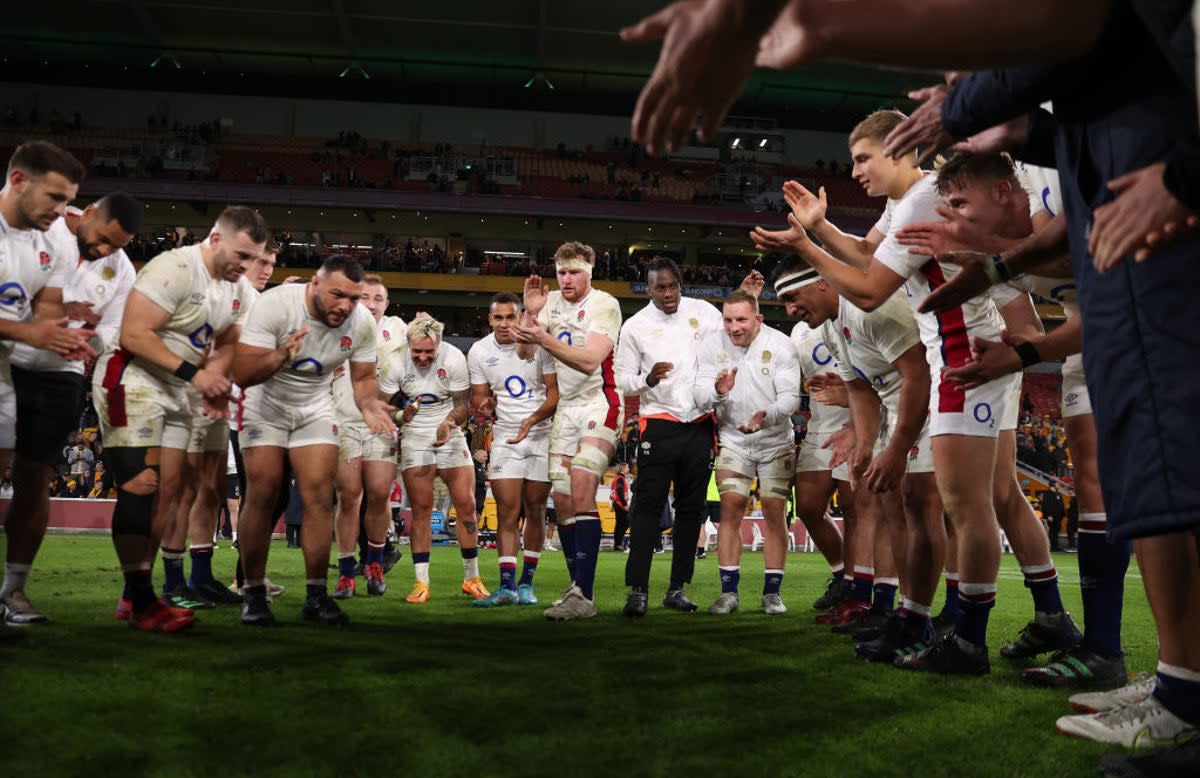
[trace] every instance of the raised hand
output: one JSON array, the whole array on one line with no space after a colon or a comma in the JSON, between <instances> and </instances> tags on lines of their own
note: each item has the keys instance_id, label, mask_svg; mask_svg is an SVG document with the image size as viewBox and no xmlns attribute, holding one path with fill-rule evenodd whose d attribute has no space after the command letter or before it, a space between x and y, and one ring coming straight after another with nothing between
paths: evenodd
<instances>
[{"instance_id":1,"label":"raised hand","mask_svg":"<svg viewBox=\"0 0 1200 778\"><path fill-rule=\"evenodd\" d=\"M806 231L793 214L787 215L788 227L781 230L767 230L760 226L756 226L749 234L757 249L771 252L800 254L811 241Z\"/></svg>"},{"instance_id":2,"label":"raised hand","mask_svg":"<svg viewBox=\"0 0 1200 778\"><path fill-rule=\"evenodd\" d=\"M281 347L286 355L286 361L290 363L295 360L306 337L311 330L306 324L294 332L290 335Z\"/></svg>"},{"instance_id":3,"label":"raised hand","mask_svg":"<svg viewBox=\"0 0 1200 778\"><path fill-rule=\"evenodd\" d=\"M748 293L756 298L760 298L765 286L765 279L760 271L756 270L752 270L742 281L739 289Z\"/></svg>"},{"instance_id":4,"label":"raised hand","mask_svg":"<svg viewBox=\"0 0 1200 778\"><path fill-rule=\"evenodd\" d=\"M959 139L949 133L942 124L942 106L950 90L946 82L911 92L907 96L921 104L885 138L883 154L898 159L919 150L918 165L924 165L941 152L953 146Z\"/></svg>"},{"instance_id":5,"label":"raised hand","mask_svg":"<svg viewBox=\"0 0 1200 778\"><path fill-rule=\"evenodd\" d=\"M523 300L526 314L535 319L544 306L549 294L549 288L538 275L531 275L526 279L523 290Z\"/></svg>"},{"instance_id":6,"label":"raised hand","mask_svg":"<svg viewBox=\"0 0 1200 778\"><path fill-rule=\"evenodd\" d=\"M669 362L656 362L647 377L647 386L654 387L668 376L674 367L674 364Z\"/></svg>"},{"instance_id":7,"label":"raised hand","mask_svg":"<svg viewBox=\"0 0 1200 778\"><path fill-rule=\"evenodd\" d=\"M715 388L718 395L723 396L727 395L734 388L738 367L731 370L722 370L717 376L715 382Z\"/></svg>"},{"instance_id":8,"label":"raised hand","mask_svg":"<svg viewBox=\"0 0 1200 778\"><path fill-rule=\"evenodd\" d=\"M812 230L825 219L827 210L827 197L825 187L820 187L816 195L794 180L784 182L783 189L785 200L801 225L807 229Z\"/></svg>"}]
</instances>

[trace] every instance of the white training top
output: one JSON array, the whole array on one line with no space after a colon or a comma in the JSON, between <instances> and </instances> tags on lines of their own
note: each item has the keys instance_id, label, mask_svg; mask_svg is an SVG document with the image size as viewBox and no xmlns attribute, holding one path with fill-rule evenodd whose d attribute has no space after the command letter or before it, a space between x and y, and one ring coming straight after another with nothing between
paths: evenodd
<instances>
[{"instance_id":1,"label":"white training top","mask_svg":"<svg viewBox=\"0 0 1200 778\"><path fill-rule=\"evenodd\" d=\"M469 391L469 377L466 357L454 345L441 341L429 370L421 371L413 362L407 344L391 353L380 370L380 390L388 398L401 390L409 401L418 404L419 408L413 420L403 425L401 434L410 439L415 435L426 437L432 442L436 429L450 414L454 408L452 393Z\"/></svg>"},{"instance_id":2,"label":"white training top","mask_svg":"<svg viewBox=\"0 0 1200 778\"><path fill-rule=\"evenodd\" d=\"M559 290L551 291L537 319L556 339L576 348L585 348L589 332L605 335L612 341L614 348L591 375L584 374L559 361L557 367L561 404L576 401L587 401L599 395L606 386L614 386L613 369L614 353L618 344L622 320L619 304L613 295L593 287L584 299L577 303L567 302Z\"/></svg>"},{"instance_id":3,"label":"white training top","mask_svg":"<svg viewBox=\"0 0 1200 778\"><path fill-rule=\"evenodd\" d=\"M839 374L839 365L836 358L825 343L821 329L813 329L803 322L797 322L791 333L791 341L797 354L803 385L801 389L807 392L807 382L816 375L827 373ZM810 418L807 428L808 434L819 435L835 432L847 424L850 420L849 409L825 404L810 399Z\"/></svg>"},{"instance_id":4,"label":"white training top","mask_svg":"<svg viewBox=\"0 0 1200 778\"><path fill-rule=\"evenodd\" d=\"M199 364L215 338L231 326L242 323L254 290L244 276L233 282L212 278L204 262L200 245L196 244L164 252L147 263L137 275L133 287L171 315L165 327L157 332L164 344L172 353L193 364ZM171 373L139 360L140 367L163 380L180 384L185 383Z\"/></svg>"},{"instance_id":5,"label":"white training top","mask_svg":"<svg viewBox=\"0 0 1200 778\"><path fill-rule=\"evenodd\" d=\"M542 375L556 373L555 361L546 350L539 348L533 358L523 359L517 355L517 344L499 344L493 333L473 344L467 356L469 379L471 385L488 385L496 400L496 418L494 439L506 439L515 434L524 420L535 412L546 399L546 390ZM531 433L548 433L553 419L547 418L531 429Z\"/></svg>"},{"instance_id":6,"label":"white training top","mask_svg":"<svg viewBox=\"0 0 1200 778\"><path fill-rule=\"evenodd\" d=\"M700 346L694 390L696 404L700 407L713 407L717 415L721 442L745 449L764 451L791 446L795 440L791 417L799 406L800 369L795 348L787 335L767 326L762 326L760 333L748 347L743 348L732 344L723 328L707 336ZM716 395L715 380L720 371L738 369L733 388L723 399ZM758 411L766 411L763 427L756 433L743 433L736 427L747 424Z\"/></svg>"},{"instance_id":7,"label":"white training top","mask_svg":"<svg viewBox=\"0 0 1200 778\"><path fill-rule=\"evenodd\" d=\"M22 230L11 228L0 215L0 318L16 322L32 321L32 301L46 287L63 287L73 264L78 258L78 247L73 235L68 242L36 229ZM12 341L0 341L0 358L8 357L14 346Z\"/></svg>"},{"instance_id":8,"label":"white training top","mask_svg":"<svg viewBox=\"0 0 1200 778\"><path fill-rule=\"evenodd\" d=\"M336 415L339 424L359 423L363 421L361 412L354 399L353 386L348 369L336 371L332 386ZM399 317L385 316L377 323L376 350L377 378L379 370L391 352L404 345L408 326Z\"/></svg>"},{"instance_id":9,"label":"white training top","mask_svg":"<svg viewBox=\"0 0 1200 778\"><path fill-rule=\"evenodd\" d=\"M943 221L934 208L941 202L932 175L928 175L911 187L895 206L887 235L875 252L876 259L905 279L904 288L927 350L927 360L932 368L961 365L970 359L970 341L977 337L996 341L1005 325L991 296L979 296L945 312L934 314L917 313L917 306L933 291L959 272L958 266L909 253L909 248L899 243L895 234L904 227L920 222Z\"/></svg>"},{"instance_id":10,"label":"white training top","mask_svg":"<svg viewBox=\"0 0 1200 778\"><path fill-rule=\"evenodd\" d=\"M903 291L898 290L883 305L869 313L858 308L844 299L840 300L838 317L823 324L823 330L828 347L835 355L841 377L848 382L861 377L874 389L891 414L898 414L901 383L901 374L893 365L905 352L921 343L919 329L912 315Z\"/></svg>"},{"instance_id":11,"label":"white training top","mask_svg":"<svg viewBox=\"0 0 1200 778\"><path fill-rule=\"evenodd\" d=\"M74 265L67 263L69 270L63 277L63 302L93 302L92 312L102 316L94 328L97 334L92 343L98 354L116 346L126 299L136 277L136 271L123 250L118 249L105 257L94 260L80 256L76 258ZM85 364L81 361L68 361L54 351L36 348L18 341L13 348L12 363L25 369L40 372L72 372L83 375ZM48 235L53 242L73 247L79 255L77 237L70 232L65 219L59 219L50 228ZM70 327L82 326L82 321L72 321ZM69 208L69 212L80 213L77 209Z\"/></svg>"},{"instance_id":12,"label":"white training top","mask_svg":"<svg viewBox=\"0 0 1200 778\"><path fill-rule=\"evenodd\" d=\"M345 362L375 364L376 321L364 307L356 306L339 327L330 327L309 313L306 296L309 285L283 284L262 293L245 321L240 344L273 350L283 345L291 335L305 325L310 329L294 359L257 387L252 387L246 398L268 417L273 408L291 414L303 406L319 406L332 400L330 387L334 370Z\"/></svg>"},{"instance_id":13,"label":"white training top","mask_svg":"<svg viewBox=\"0 0 1200 778\"><path fill-rule=\"evenodd\" d=\"M640 395L639 414L642 418L658 415L668 415L678 421L691 422L711 409L696 407L693 389L699 343L707 336L723 328L723 316L716 307L705 301L682 296L676 313L667 315L651 302L622 325L615 361L616 383L624 395ZM659 362L673 363L672 371L652 389L645 381L654 365Z\"/></svg>"}]
</instances>

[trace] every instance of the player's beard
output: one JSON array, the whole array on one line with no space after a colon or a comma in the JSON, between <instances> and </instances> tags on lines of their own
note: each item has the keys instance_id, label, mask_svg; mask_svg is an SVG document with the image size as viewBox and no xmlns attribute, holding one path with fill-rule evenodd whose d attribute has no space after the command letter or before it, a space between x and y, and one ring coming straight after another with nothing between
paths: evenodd
<instances>
[{"instance_id":1,"label":"player's beard","mask_svg":"<svg viewBox=\"0 0 1200 778\"><path fill-rule=\"evenodd\" d=\"M344 319L335 323L331 320L330 311L324 305L319 294L313 294L313 303L319 320L328 327L335 328L341 324Z\"/></svg>"}]
</instances>

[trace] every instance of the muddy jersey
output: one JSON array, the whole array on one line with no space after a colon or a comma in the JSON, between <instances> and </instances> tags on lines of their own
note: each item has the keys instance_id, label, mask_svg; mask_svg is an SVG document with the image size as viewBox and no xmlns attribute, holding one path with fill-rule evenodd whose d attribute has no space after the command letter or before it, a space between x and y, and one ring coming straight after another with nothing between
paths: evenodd
<instances>
[{"instance_id":1,"label":"muddy jersey","mask_svg":"<svg viewBox=\"0 0 1200 778\"><path fill-rule=\"evenodd\" d=\"M380 388L383 394L390 397L398 391L403 392L406 403L416 403L420 406L413 420L403 425L401 434L409 438L415 435L431 435L454 409L453 393L469 391L469 376L466 358L457 347L442 341L428 370L420 371L413 362L407 345L392 352L380 370Z\"/></svg>"}]
</instances>

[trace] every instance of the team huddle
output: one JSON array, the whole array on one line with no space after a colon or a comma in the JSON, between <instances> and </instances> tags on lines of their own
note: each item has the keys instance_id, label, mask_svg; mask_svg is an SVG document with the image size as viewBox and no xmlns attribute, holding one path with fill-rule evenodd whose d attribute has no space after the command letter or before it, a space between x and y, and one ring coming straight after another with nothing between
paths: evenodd
<instances>
[{"instance_id":1,"label":"team huddle","mask_svg":"<svg viewBox=\"0 0 1200 778\"><path fill-rule=\"evenodd\" d=\"M369 596L384 596L389 491L398 475L411 503L412 605L429 601L434 478L449 488L464 571L462 589L480 607L537 604L534 582L550 495L572 585L543 613L555 621L592 618L601 526L594 495L614 455L628 394L640 396L639 492L626 571L628 617L646 615L653 536L669 490L675 496L675 551L664 607L697 611L687 594L711 474L719 493L719 597L707 610L720 616L740 609L741 522L754 489L761 500L765 541L762 610L787 613L781 594L788 550L788 499L832 570L816 621L853 636L859 657L918 672L987 674L987 623L996 593L1003 528L1032 594L1033 619L1000 653L1016 660L1054 653L1051 662L1023 670L1022 680L1048 686L1121 686L1127 677L1119 641L1122 580L1130 557L1126 546L1105 543L1092 422L1079 358L1080 340L1069 263L1047 263L1039 275L1013 278L1001 262L970 266L971 250L997 251L1048 226L1060 205L1054 171L1019 167L1003 154L960 153L933 173L883 154L884 139L905 117L885 110L865 119L849 137L855 179L888 207L864 239L843 233L825 218L825 196L788 181L789 227L750 234L758 249L784 253L772 289L795 325L789 336L765 325L758 306L766 280L755 271L717 307L682 295L682 270L669 258L651 260L647 280L650 303L623 324L618 300L590 283L595 254L585 243L567 242L555 252L557 291L533 275L518 294L498 293L488 307L492 332L464 354L443 338L443 325L423 313L408 323L386 314L388 289L350 257L329 256L308 283L285 283L265 291L278 249L262 216L247 206L226 207L203 242L159 254L136 275L121 249L140 227L141 207L125 194L112 194L81 211L67 210L83 172L71 155L46 143L26 143L12 156L2 200L0 337L16 344L4 353L0 433L17 475L3 594L9 622L45 620L24 595L24 581L46 528L46 475L83 399L85 360L96 357L91 390L117 492L111 531L125 580L116 615L140 631L175 632L193 626L196 609L241 603L243 625L271 626L273 585L265 575L271 535L294 477L304 512L305 620L340 626L350 619L335 601L353 597L362 574ZM1045 533L1015 479L1015 440L1022 368L1046 358L1066 358L1063 411L1079 475L1081 574L1095 584L1084 591L1085 632L1065 613ZM489 593L479 572L473 461L462 427L475 414L495 419L487 473L497 507L499 586ZM242 479L239 586L226 588L211 573L212 541L231 447ZM1069 324L1045 336L1029 292L1062 302ZM983 273L994 285L962 303L945 298L957 277ZM796 450L792 430L803 392L811 398L807 437ZM845 515L844 533L832 524L827 509L835 493ZM167 579L161 597L150 575L160 553ZM326 580L335 537L339 573L332 595ZM935 618L933 597L944 574L945 608ZM354 559L360 528L367 540L361 573ZM1087 735L1088 716L1061 721Z\"/></svg>"}]
</instances>

